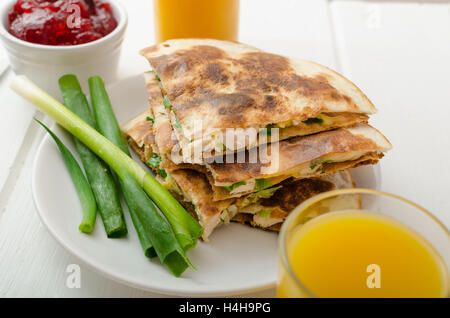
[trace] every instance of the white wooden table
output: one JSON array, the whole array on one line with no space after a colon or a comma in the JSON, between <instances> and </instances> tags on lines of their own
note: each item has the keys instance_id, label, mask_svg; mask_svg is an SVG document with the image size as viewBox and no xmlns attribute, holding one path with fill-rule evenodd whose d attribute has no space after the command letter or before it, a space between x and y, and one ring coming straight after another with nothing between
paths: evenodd
<instances>
[{"instance_id":1,"label":"white wooden table","mask_svg":"<svg viewBox=\"0 0 450 318\"><path fill-rule=\"evenodd\" d=\"M353 80L371 99L380 111L371 121L393 142L394 148L381 163L381 183L379 188L411 199L428 209L450 227L450 19L450 1L437 1L399 0L395 1L297 0L241 0L241 41L272 52L313 60L337 70ZM109 280L90 270L56 243L40 222L33 204L30 182L31 169L37 146L44 135L31 120L35 113L33 108L10 91L8 84L13 75L8 69L0 79L0 297L160 297L158 295L128 287ZM124 78L144 71L149 66L136 52L154 41L152 0L147 0L124 1L129 13L129 27L121 61L120 76ZM80 264L83 283L79 289L66 287L66 269L69 264ZM274 290L268 290L251 296L274 296Z\"/></svg>"}]
</instances>

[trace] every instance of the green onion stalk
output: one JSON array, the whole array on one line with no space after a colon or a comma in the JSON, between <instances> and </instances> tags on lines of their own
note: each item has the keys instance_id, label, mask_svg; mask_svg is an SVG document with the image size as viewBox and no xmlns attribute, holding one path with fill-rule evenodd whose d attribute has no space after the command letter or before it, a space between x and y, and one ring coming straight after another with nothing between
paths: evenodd
<instances>
[{"instance_id":1,"label":"green onion stalk","mask_svg":"<svg viewBox=\"0 0 450 318\"><path fill-rule=\"evenodd\" d=\"M75 144L81 159L88 180L94 194L107 236L110 238L124 237L127 233L127 229L120 201L118 190L112 174L108 166L95 154L87 147L76 138L74 138ZM97 126L91 111L87 100L81 89L80 85L77 79L74 75L65 75L59 79L60 89L65 105L72 111L93 128Z\"/></svg>"},{"instance_id":2,"label":"green onion stalk","mask_svg":"<svg viewBox=\"0 0 450 318\"><path fill-rule=\"evenodd\" d=\"M18 76L11 82L11 88L16 92L52 118L106 162L118 175L121 179L126 179L130 173L133 177L160 209L169 222L173 229L177 239L185 251L194 247L203 232L203 228L159 182L152 176L148 173L136 162L120 149L77 116L62 104L37 86L24 76Z\"/></svg>"},{"instance_id":3,"label":"green onion stalk","mask_svg":"<svg viewBox=\"0 0 450 318\"><path fill-rule=\"evenodd\" d=\"M89 184L76 160L68 149L61 141L47 126L37 119L34 119L48 132L55 142L60 151L73 183L79 198L83 212L82 222L79 226L79 230L84 233L89 234L94 230L96 218L97 207L94 195Z\"/></svg>"},{"instance_id":4,"label":"green onion stalk","mask_svg":"<svg viewBox=\"0 0 450 318\"><path fill-rule=\"evenodd\" d=\"M145 192L131 175L128 173L126 178L120 178L120 184L126 202L129 208L132 219L137 229L140 227L144 228L143 234L147 237L152 245L152 249L175 276L180 276L188 266L192 266L184 251L166 220L161 216L150 199ZM125 153L129 156L131 155L116 118L102 79L97 76L89 78L89 86L91 99L94 112L99 131L121 149Z\"/></svg>"}]
</instances>

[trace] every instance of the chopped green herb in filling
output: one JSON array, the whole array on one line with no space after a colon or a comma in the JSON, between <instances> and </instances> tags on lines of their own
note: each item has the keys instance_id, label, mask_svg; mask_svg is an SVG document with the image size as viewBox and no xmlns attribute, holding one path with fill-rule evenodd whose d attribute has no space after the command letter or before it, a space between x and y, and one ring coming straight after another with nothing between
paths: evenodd
<instances>
[{"instance_id":1,"label":"chopped green herb in filling","mask_svg":"<svg viewBox=\"0 0 450 318\"><path fill-rule=\"evenodd\" d=\"M265 189L255 193L251 194L246 197L242 203L242 205L243 207L256 203L259 199L264 198L269 198L273 196L277 190L281 188L281 186L277 186L279 187L268 188L270 189Z\"/></svg>"},{"instance_id":2,"label":"chopped green herb in filling","mask_svg":"<svg viewBox=\"0 0 450 318\"><path fill-rule=\"evenodd\" d=\"M165 169L161 169L159 170L159 174L162 178L166 178L167 177L167 173L166 173Z\"/></svg>"},{"instance_id":3,"label":"chopped green herb in filling","mask_svg":"<svg viewBox=\"0 0 450 318\"><path fill-rule=\"evenodd\" d=\"M175 119L175 123L174 126L178 129L182 130L182 127L178 119Z\"/></svg>"},{"instance_id":4,"label":"chopped green herb in filling","mask_svg":"<svg viewBox=\"0 0 450 318\"><path fill-rule=\"evenodd\" d=\"M158 154L154 153L153 153L152 157L147 161L147 165L148 164L153 167L159 167L160 163L161 165L161 158Z\"/></svg>"},{"instance_id":5,"label":"chopped green herb in filling","mask_svg":"<svg viewBox=\"0 0 450 318\"><path fill-rule=\"evenodd\" d=\"M254 194L255 195L259 197L257 198L268 198L272 197L275 192L282 187L280 186L272 188L262 190Z\"/></svg>"},{"instance_id":6,"label":"chopped green herb in filling","mask_svg":"<svg viewBox=\"0 0 450 318\"><path fill-rule=\"evenodd\" d=\"M270 124L266 125L264 129L261 130L260 134L264 135L271 136L271 130L274 126L273 124Z\"/></svg>"},{"instance_id":7,"label":"chopped green herb in filling","mask_svg":"<svg viewBox=\"0 0 450 318\"><path fill-rule=\"evenodd\" d=\"M146 118L147 121L151 121L153 123L156 121L152 118L148 116Z\"/></svg>"},{"instance_id":8,"label":"chopped green herb in filling","mask_svg":"<svg viewBox=\"0 0 450 318\"><path fill-rule=\"evenodd\" d=\"M265 217L266 218L270 216L271 212L271 210L261 210L259 213L259 214L261 217Z\"/></svg>"},{"instance_id":9,"label":"chopped green herb in filling","mask_svg":"<svg viewBox=\"0 0 450 318\"><path fill-rule=\"evenodd\" d=\"M334 161L330 159L325 159L327 160L320 160L313 162L311 162L310 167L311 170L313 170L319 165L321 165L327 163L331 163Z\"/></svg>"},{"instance_id":10,"label":"chopped green herb in filling","mask_svg":"<svg viewBox=\"0 0 450 318\"><path fill-rule=\"evenodd\" d=\"M255 184L255 190L260 191L267 188L271 187L272 185L269 181L268 179L256 179Z\"/></svg>"},{"instance_id":11,"label":"chopped green herb in filling","mask_svg":"<svg viewBox=\"0 0 450 318\"><path fill-rule=\"evenodd\" d=\"M321 124L325 121L320 117L316 117L314 118L310 118L302 122L309 125L312 124Z\"/></svg>"},{"instance_id":12,"label":"chopped green herb in filling","mask_svg":"<svg viewBox=\"0 0 450 318\"><path fill-rule=\"evenodd\" d=\"M172 110L173 109L172 104L171 104L169 99L168 96L165 96L163 100L163 103L164 107L170 110Z\"/></svg>"},{"instance_id":13,"label":"chopped green herb in filling","mask_svg":"<svg viewBox=\"0 0 450 318\"><path fill-rule=\"evenodd\" d=\"M246 182L244 181L239 182L235 183L230 186L224 186L225 189L230 192L234 190L236 188L243 185L246 185Z\"/></svg>"},{"instance_id":14,"label":"chopped green herb in filling","mask_svg":"<svg viewBox=\"0 0 450 318\"><path fill-rule=\"evenodd\" d=\"M161 82L161 80L158 74L155 74L155 77L157 81Z\"/></svg>"}]
</instances>

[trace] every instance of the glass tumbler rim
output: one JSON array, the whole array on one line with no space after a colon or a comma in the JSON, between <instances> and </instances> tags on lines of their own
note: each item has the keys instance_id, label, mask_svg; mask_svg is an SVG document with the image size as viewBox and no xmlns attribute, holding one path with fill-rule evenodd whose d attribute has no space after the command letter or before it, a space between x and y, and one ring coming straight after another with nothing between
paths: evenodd
<instances>
[{"instance_id":1,"label":"glass tumbler rim","mask_svg":"<svg viewBox=\"0 0 450 318\"><path fill-rule=\"evenodd\" d=\"M351 194L362 194L379 195L388 197L402 201L417 209L431 219L450 237L450 231L438 218L426 209L410 200L397 195L382 191L362 188L353 188L351 189L341 189L328 191L317 195L304 201L293 210L286 219L281 228L278 243L278 250L282 265L288 274L295 282L309 297L315 298L319 297L309 290L294 272L288 259L286 249L286 237L291 222L295 219L308 207L324 199L340 195Z\"/></svg>"}]
</instances>

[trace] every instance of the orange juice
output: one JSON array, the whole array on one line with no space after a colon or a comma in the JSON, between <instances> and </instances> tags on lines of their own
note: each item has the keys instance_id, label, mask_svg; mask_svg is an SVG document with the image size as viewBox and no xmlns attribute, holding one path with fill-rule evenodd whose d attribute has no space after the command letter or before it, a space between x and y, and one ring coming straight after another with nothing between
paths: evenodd
<instances>
[{"instance_id":1,"label":"orange juice","mask_svg":"<svg viewBox=\"0 0 450 318\"><path fill-rule=\"evenodd\" d=\"M168 39L189 38L210 38L237 41L238 33L239 5L239 0L154 0L156 38L159 43Z\"/></svg>"},{"instance_id":2,"label":"orange juice","mask_svg":"<svg viewBox=\"0 0 450 318\"><path fill-rule=\"evenodd\" d=\"M320 297L445 297L448 292L447 268L439 255L429 243L417 233L391 218L368 212L345 211L325 214L315 218L294 230L288 239L286 247L287 258L295 275L311 293ZM306 296L303 294L295 294L293 279L285 272L281 274L278 290L278 297Z\"/></svg>"}]
</instances>

